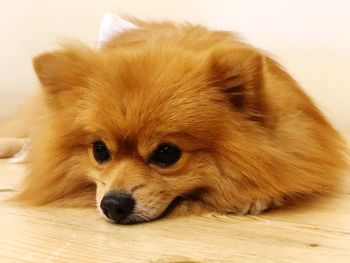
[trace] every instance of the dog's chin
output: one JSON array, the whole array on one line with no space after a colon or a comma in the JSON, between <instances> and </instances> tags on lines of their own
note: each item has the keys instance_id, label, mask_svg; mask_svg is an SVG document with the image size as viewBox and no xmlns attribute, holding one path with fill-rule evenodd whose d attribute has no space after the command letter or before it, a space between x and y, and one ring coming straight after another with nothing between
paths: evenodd
<instances>
[{"instance_id":1,"label":"dog's chin","mask_svg":"<svg viewBox=\"0 0 350 263\"><path fill-rule=\"evenodd\" d=\"M131 214L127 217L123 219L115 220L104 216L109 222L122 225L128 225L144 223L148 222L153 221L161 217L162 216L149 216L141 214L133 213L135 214Z\"/></svg>"},{"instance_id":2,"label":"dog's chin","mask_svg":"<svg viewBox=\"0 0 350 263\"><path fill-rule=\"evenodd\" d=\"M166 216L172 212L175 208L185 200L185 198L181 196L176 196L163 211L157 215L147 215L143 213L134 213L123 219L116 221L105 216L101 210L100 213L111 222L116 224L127 225L137 224L149 222L162 218Z\"/></svg>"},{"instance_id":3,"label":"dog's chin","mask_svg":"<svg viewBox=\"0 0 350 263\"><path fill-rule=\"evenodd\" d=\"M112 223L124 225L129 225L143 223L155 220L158 217L151 218L153 217L148 217L141 215L136 214L132 214L127 217L127 218L116 221L111 219L109 219Z\"/></svg>"}]
</instances>

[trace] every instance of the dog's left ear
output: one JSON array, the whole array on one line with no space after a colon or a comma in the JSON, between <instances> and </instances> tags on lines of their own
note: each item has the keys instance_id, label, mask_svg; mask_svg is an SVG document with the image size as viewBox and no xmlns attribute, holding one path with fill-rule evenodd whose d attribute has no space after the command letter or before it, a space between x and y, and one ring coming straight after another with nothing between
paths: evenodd
<instances>
[{"instance_id":1,"label":"dog's left ear","mask_svg":"<svg viewBox=\"0 0 350 263\"><path fill-rule=\"evenodd\" d=\"M38 56L33 59L33 65L37 76L42 85L44 90L47 95L53 95L61 93L63 91L72 90L84 86L86 78L89 74L91 62L89 60L92 53L88 48L71 46L66 46L60 50L45 53Z\"/></svg>"},{"instance_id":2,"label":"dog's left ear","mask_svg":"<svg viewBox=\"0 0 350 263\"><path fill-rule=\"evenodd\" d=\"M219 50L215 50L210 57L210 61L209 78L212 85L217 87L223 92L235 111L242 113L244 117L250 120L263 123L267 112L264 90L264 72L265 56L257 50L248 46L243 46L237 45L237 47L233 47L223 48Z\"/></svg>"}]
</instances>

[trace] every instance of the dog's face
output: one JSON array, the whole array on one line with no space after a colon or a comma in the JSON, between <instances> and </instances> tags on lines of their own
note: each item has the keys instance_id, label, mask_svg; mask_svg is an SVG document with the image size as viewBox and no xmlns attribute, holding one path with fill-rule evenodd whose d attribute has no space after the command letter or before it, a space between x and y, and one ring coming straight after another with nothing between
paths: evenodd
<instances>
[{"instance_id":1,"label":"dog's face","mask_svg":"<svg viewBox=\"0 0 350 263\"><path fill-rule=\"evenodd\" d=\"M103 84L95 80L96 86L91 87L96 93L86 95L82 109L77 118L86 120L84 128L91 137L88 141L91 166L88 173L97 180L97 204L107 216L120 223L126 223L151 220L160 217L176 197L191 195L208 187L208 176L212 174L215 167L215 162L211 155L221 124L220 115L227 114L224 110L213 110L212 105L223 100L217 90L211 89L198 71L203 69L199 61L177 57L175 53L153 54L150 50L141 51L139 55L118 53L107 55L106 67L103 71L113 69L113 75ZM100 72L97 78L102 78Z\"/></svg>"},{"instance_id":2,"label":"dog's face","mask_svg":"<svg viewBox=\"0 0 350 263\"><path fill-rule=\"evenodd\" d=\"M69 47L62 51L42 55L35 59L34 63L36 71L44 87L46 97L51 109L55 125L61 127L55 130L57 137L62 136L62 145L60 149L67 160L72 159L84 169L83 173L97 184L96 202L106 216L120 223L129 223L147 221L161 216L178 197L189 198L198 203L210 200L207 206L223 204L216 196L225 187L234 187L229 185L223 186L222 165L233 153L225 147L231 143L236 144L238 149L242 139L239 135L244 123L255 122L253 98L246 90L254 85L252 77L258 74L260 56L256 51L239 47L227 50L207 50L200 52L191 50L141 46L134 48L123 48L97 52L85 48Z\"/></svg>"}]
</instances>

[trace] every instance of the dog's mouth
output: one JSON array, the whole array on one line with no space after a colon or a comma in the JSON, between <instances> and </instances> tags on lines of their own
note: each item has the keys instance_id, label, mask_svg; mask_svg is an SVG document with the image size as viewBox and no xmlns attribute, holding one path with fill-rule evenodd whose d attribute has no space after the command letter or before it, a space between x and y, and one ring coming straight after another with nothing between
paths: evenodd
<instances>
[{"instance_id":1,"label":"dog's mouth","mask_svg":"<svg viewBox=\"0 0 350 263\"><path fill-rule=\"evenodd\" d=\"M164 217L171 213L174 209L184 201L188 199L184 196L176 196L169 204L160 215L152 218L147 217L142 215L134 214L130 214L129 216L122 220L118 221L119 222L114 221L114 223L125 225L129 225L136 224L144 223L154 221Z\"/></svg>"},{"instance_id":2,"label":"dog's mouth","mask_svg":"<svg viewBox=\"0 0 350 263\"><path fill-rule=\"evenodd\" d=\"M162 218L172 213L174 209L180 205L185 201L190 201L194 202L198 201L199 197L203 192L207 190L200 188L200 189L196 189L192 191L189 193L183 194L175 197L168 205L159 215L154 217L150 217L135 213L136 214L130 214L129 216L122 220L115 223L126 225L136 224L154 221Z\"/></svg>"},{"instance_id":3,"label":"dog's mouth","mask_svg":"<svg viewBox=\"0 0 350 263\"><path fill-rule=\"evenodd\" d=\"M162 218L168 215L169 214L178 206L183 202L186 200L190 199L189 198L184 196L176 196L169 204L165 209L160 215L157 219Z\"/></svg>"}]
</instances>

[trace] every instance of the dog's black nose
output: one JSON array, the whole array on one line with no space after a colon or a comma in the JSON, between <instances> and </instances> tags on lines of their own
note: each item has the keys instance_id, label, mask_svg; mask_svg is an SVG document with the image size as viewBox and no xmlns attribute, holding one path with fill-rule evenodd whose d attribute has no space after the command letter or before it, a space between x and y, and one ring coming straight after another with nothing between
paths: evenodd
<instances>
[{"instance_id":1,"label":"dog's black nose","mask_svg":"<svg viewBox=\"0 0 350 263\"><path fill-rule=\"evenodd\" d=\"M122 221L128 217L132 212L134 208L135 204L135 200L134 199L131 195L124 193L113 192L105 195L102 200L100 204L100 207L104 214L109 218L113 220L118 223L122 223Z\"/></svg>"}]
</instances>

